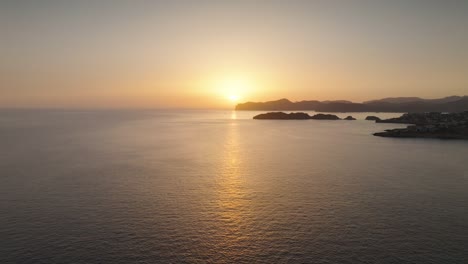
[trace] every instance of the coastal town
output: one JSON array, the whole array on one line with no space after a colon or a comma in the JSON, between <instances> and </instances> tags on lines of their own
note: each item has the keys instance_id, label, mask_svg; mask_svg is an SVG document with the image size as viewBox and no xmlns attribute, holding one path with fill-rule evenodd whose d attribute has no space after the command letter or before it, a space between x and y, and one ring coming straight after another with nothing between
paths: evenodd
<instances>
[{"instance_id":1,"label":"coastal town","mask_svg":"<svg viewBox=\"0 0 468 264\"><path fill-rule=\"evenodd\" d=\"M410 124L406 128L390 129L383 132L374 133L375 136L388 137L409 137L430 138L453 139L468 139L468 111L455 113L442 113L438 112L420 113L408 113L404 114L400 117L382 120L377 119L375 123L389 123Z\"/></svg>"}]
</instances>

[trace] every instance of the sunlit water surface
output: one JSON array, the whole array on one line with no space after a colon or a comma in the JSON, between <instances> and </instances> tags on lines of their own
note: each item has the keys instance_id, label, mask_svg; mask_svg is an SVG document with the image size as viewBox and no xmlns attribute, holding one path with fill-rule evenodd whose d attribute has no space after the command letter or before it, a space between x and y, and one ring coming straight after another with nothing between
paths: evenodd
<instances>
[{"instance_id":1,"label":"sunlit water surface","mask_svg":"<svg viewBox=\"0 0 468 264\"><path fill-rule=\"evenodd\" d=\"M368 114L351 114L361 120L354 121L291 121L251 120L256 112L204 111L36 111L1 110L0 118L0 263L468 263L468 142L424 139L396 139L373 137L371 133L400 126L392 124L378 124L362 119ZM396 116L379 113L380 117Z\"/></svg>"}]
</instances>

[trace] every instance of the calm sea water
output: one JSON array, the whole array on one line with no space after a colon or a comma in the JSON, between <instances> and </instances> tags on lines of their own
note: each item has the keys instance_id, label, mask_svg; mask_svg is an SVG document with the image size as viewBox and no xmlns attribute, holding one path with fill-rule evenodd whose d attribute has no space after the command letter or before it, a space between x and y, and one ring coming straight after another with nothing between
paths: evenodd
<instances>
[{"instance_id":1,"label":"calm sea water","mask_svg":"<svg viewBox=\"0 0 468 264\"><path fill-rule=\"evenodd\" d=\"M353 115L361 119L356 121L286 121L252 120L256 112L200 111L16 111L1 110L0 118L0 263L468 263L468 142L424 139L396 139L373 137L371 133L400 126L392 124L379 124L362 120L367 113ZM376 114L383 118L396 114Z\"/></svg>"}]
</instances>

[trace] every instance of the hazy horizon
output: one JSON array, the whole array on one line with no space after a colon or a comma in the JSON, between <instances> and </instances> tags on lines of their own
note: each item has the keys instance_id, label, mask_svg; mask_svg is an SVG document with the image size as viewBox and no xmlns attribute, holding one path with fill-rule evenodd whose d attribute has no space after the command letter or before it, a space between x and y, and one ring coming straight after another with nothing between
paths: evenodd
<instances>
[{"instance_id":1,"label":"hazy horizon","mask_svg":"<svg viewBox=\"0 0 468 264\"><path fill-rule=\"evenodd\" d=\"M315 99L306 99L292 100L285 97L264 101L258 101L254 100L246 101L240 101L228 106L208 107L198 107L170 106L162 107L154 106L110 106L106 105L84 106L33 106L6 106L4 107L0 106L0 110L16 110L14 109L21 110L32 110L36 109L43 110L61 110L59 109L66 110L233 110L234 112L236 104L241 104L245 103L254 102L252 103L275 101L285 99L290 101L294 103L304 101L315 101ZM416 96L398 97L394 97L376 98L368 100L356 102L357 101L351 101L353 103L364 103L368 101L397 98L419 98L424 100L439 99L457 96L460 97L467 97L468 95L451 95L449 96L440 97L432 98L424 98ZM333 100L316 100L319 101L350 101L346 99L335 99Z\"/></svg>"},{"instance_id":2,"label":"hazy horizon","mask_svg":"<svg viewBox=\"0 0 468 264\"><path fill-rule=\"evenodd\" d=\"M237 102L277 100L284 97L292 101L309 100L345 100L359 102L389 97L407 97L438 98L455 95L468 95L468 15L468 2L454 0L450 1L205 1L87 1L67 2L46 0L48 1L1 1L0 6L0 30L3 41L0 51L3 59L0 63L0 108L179 108L232 109Z\"/></svg>"}]
</instances>

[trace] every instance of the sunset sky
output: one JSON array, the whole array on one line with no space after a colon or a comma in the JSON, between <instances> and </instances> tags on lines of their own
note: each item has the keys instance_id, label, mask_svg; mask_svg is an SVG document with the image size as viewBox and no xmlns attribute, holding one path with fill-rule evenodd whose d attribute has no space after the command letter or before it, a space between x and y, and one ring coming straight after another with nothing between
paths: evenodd
<instances>
[{"instance_id":1,"label":"sunset sky","mask_svg":"<svg viewBox=\"0 0 468 264\"><path fill-rule=\"evenodd\" d=\"M399 0L337 1L168 1L24 1L0 1L0 30L1 34L0 55L0 107L69 107L230 108L237 102L273 100L283 98L294 100L326 100L345 99L357 102L391 96L415 96L433 98L451 95L468 95L468 1Z\"/></svg>"}]
</instances>

